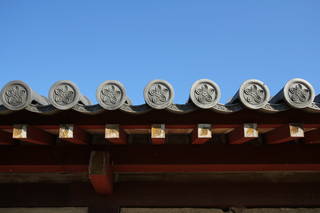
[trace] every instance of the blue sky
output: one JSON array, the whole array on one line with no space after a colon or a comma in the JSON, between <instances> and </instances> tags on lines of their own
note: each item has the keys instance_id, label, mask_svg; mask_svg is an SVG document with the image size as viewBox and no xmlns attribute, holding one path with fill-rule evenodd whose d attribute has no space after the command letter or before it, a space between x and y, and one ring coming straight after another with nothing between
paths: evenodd
<instances>
[{"instance_id":1,"label":"blue sky","mask_svg":"<svg viewBox=\"0 0 320 213\"><path fill-rule=\"evenodd\" d=\"M46 96L51 85L58 80L71 80L79 86L82 93L87 96L95 103L95 89L105 80L118 80L125 85L129 97L137 104L143 103L143 89L148 82L154 79L163 79L169 81L175 89L175 102L183 103L187 100L192 83L200 78L208 78L218 83L222 91L221 103L225 103L237 90L244 80L254 78L264 81L269 87L273 96L289 79L297 77L303 78L313 84L317 94L320 90L320 0L314 0L241 0L133 0L104 1L58 0L46 1L40 0L0 0L0 88L8 81L20 79L26 82L37 92Z\"/></svg>"}]
</instances>

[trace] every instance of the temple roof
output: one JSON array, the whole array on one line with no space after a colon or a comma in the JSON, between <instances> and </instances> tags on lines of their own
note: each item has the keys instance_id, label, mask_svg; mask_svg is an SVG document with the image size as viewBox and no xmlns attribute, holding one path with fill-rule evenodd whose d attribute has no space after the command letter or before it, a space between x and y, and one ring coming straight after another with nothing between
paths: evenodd
<instances>
[{"instance_id":1,"label":"temple roof","mask_svg":"<svg viewBox=\"0 0 320 213\"><path fill-rule=\"evenodd\" d=\"M246 179L253 174L249 172L280 172L292 175L294 182L298 178L294 172L315 173L310 176L311 180L319 176L320 166L320 113L320 98L316 96L312 85L303 79L293 79L287 82L281 90L272 97L267 86L262 81L250 79L244 82L227 104L220 104L221 90L216 83L207 79L201 79L191 85L189 100L184 104L174 104L174 88L166 80L153 80L144 88L145 105L133 105L126 93L124 85L117 81L106 81L99 85L96 92L97 104L93 105L90 100L80 93L80 89L70 81L59 81L52 85L46 98L33 91L30 86L21 81L11 81L2 88L0 95L0 183L8 181L7 175L11 174L10 179L26 181L30 173L41 173L43 178L55 181L60 173L71 175L82 180L90 181L96 192L100 194L111 194L113 190L113 182L117 182L115 191L119 190L118 183L135 180L144 182L145 178L159 179L159 174L173 175L183 174L197 183L199 178L210 182L212 173L221 172L243 172L247 174ZM181 181L181 176L172 181ZM113 173L117 178L112 179Z\"/></svg>"}]
</instances>

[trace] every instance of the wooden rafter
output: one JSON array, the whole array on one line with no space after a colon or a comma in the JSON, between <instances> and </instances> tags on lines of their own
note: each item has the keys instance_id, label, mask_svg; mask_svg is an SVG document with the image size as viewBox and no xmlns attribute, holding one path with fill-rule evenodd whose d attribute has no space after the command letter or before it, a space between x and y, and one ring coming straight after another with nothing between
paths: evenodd
<instances>
[{"instance_id":1,"label":"wooden rafter","mask_svg":"<svg viewBox=\"0 0 320 213\"><path fill-rule=\"evenodd\" d=\"M277 128L265 134L265 139L268 144L274 144L283 143L304 137L304 129L302 124L292 123L291 124L282 126L282 127Z\"/></svg>"},{"instance_id":2,"label":"wooden rafter","mask_svg":"<svg viewBox=\"0 0 320 213\"><path fill-rule=\"evenodd\" d=\"M212 125L210 124L198 124L194 129L192 135L192 143L195 144L202 144L206 142L210 139L212 138Z\"/></svg>"},{"instance_id":3,"label":"wooden rafter","mask_svg":"<svg viewBox=\"0 0 320 213\"><path fill-rule=\"evenodd\" d=\"M67 141L76 144L88 144L90 141L90 135L82 129L75 125L71 124L61 124L59 130L59 138L65 141Z\"/></svg>"},{"instance_id":4,"label":"wooden rafter","mask_svg":"<svg viewBox=\"0 0 320 213\"><path fill-rule=\"evenodd\" d=\"M109 141L114 144L127 144L127 136L126 134L119 124L106 124L105 129L105 139Z\"/></svg>"},{"instance_id":5,"label":"wooden rafter","mask_svg":"<svg viewBox=\"0 0 320 213\"><path fill-rule=\"evenodd\" d=\"M165 129L165 124L153 124L151 127L151 139L153 144L164 144L165 142L165 134L166 136Z\"/></svg>"},{"instance_id":6,"label":"wooden rafter","mask_svg":"<svg viewBox=\"0 0 320 213\"><path fill-rule=\"evenodd\" d=\"M44 145L49 145L54 143L55 141L55 137L52 135L48 133L43 130L37 128L26 124L15 124L13 128L13 132L12 137L13 139L17 139L25 142Z\"/></svg>"},{"instance_id":7,"label":"wooden rafter","mask_svg":"<svg viewBox=\"0 0 320 213\"><path fill-rule=\"evenodd\" d=\"M230 144L241 144L249 141L258 137L258 133L257 124L255 123L246 123L241 127L235 128L233 131L228 134L228 140Z\"/></svg>"},{"instance_id":8,"label":"wooden rafter","mask_svg":"<svg viewBox=\"0 0 320 213\"><path fill-rule=\"evenodd\" d=\"M308 144L320 143L320 129L315 129L310 131L309 131L305 133L304 142Z\"/></svg>"}]
</instances>

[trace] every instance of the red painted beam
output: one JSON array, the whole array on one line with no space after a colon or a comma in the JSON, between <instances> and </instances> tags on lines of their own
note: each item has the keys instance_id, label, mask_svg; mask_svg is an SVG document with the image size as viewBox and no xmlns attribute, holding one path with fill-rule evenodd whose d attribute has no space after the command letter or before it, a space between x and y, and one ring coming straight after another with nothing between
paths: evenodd
<instances>
[{"instance_id":1,"label":"red painted beam","mask_svg":"<svg viewBox=\"0 0 320 213\"><path fill-rule=\"evenodd\" d=\"M182 144L166 144L159 146L147 144L131 144L120 146L116 145L78 146L73 145L45 146L0 146L0 165L81 165L88 164L91 150L109 151L114 164L171 164L285 164L283 163L292 164L320 164L320 144L286 144L268 145L264 144L260 145L246 144L239 145L219 144L204 144L200 145Z\"/></svg>"},{"instance_id":2,"label":"red painted beam","mask_svg":"<svg viewBox=\"0 0 320 213\"><path fill-rule=\"evenodd\" d=\"M0 172L3 173L54 173L58 172L75 173L79 173L88 172L88 165L0 165Z\"/></svg>"},{"instance_id":3,"label":"red painted beam","mask_svg":"<svg viewBox=\"0 0 320 213\"><path fill-rule=\"evenodd\" d=\"M169 165L163 164L161 165L114 165L113 168L114 172L118 173L137 172L147 173L160 172L193 172L222 172L243 171L241 172L249 171L253 172L262 171L320 171L320 164L205 164L183 165L178 164L174 165Z\"/></svg>"},{"instance_id":4,"label":"red painted beam","mask_svg":"<svg viewBox=\"0 0 320 213\"><path fill-rule=\"evenodd\" d=\"M117 164L119 165L107 166L105 172L106 173L93 173L89 176L92 182L98 189L101 188L105 189L112 186L112 173L125 173L132 172L151 173L166 172L170 173L181 172L230 172L234 171L235 172L239 171L244 172L273 171L320 171L320 164L170 164L172 165L164 164L154 164L150 165L146 164ZM88 165L0 165L0 172L5 173L54 173L58 172L75 173L81 173L88 172Z\"/></svg>"}]
</instances>

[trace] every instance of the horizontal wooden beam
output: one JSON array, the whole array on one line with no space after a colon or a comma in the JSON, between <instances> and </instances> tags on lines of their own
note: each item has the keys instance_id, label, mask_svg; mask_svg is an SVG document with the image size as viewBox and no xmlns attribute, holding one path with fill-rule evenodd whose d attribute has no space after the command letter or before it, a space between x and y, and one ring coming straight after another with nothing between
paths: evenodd
<instances>
[{"instance_id":1,"label":"horizontal wooden beam","mask_svg":"<svg viewBox=\"0 0 320 213\"><path fill-rule=\"evenodd\" d=\"M95 190L98 194L107 195L112 193L113 189L113 173L109 155L108 153L100 151L92 151L91 154L90 158L89 171L89 178L92 185Z\"/></svg>"},{"instance_id":2,"label":"horizontal wooden beam","mask_svg":"<svg viewBox=\"0 0 320 213\"><path fill-rule=\"evenodd\" d=\"M59 138L65 141L67 141L76 144L86 144L90 143L90 135L82 129L77 126L73 124L61 124L59 130Z\"/></svg>"},{"instance_id":3,"label":"horizontal wooden beam","mask_svg":"<svg viewBox=\"0 0 320 213\"><path fill-rule=\"evenodd\" d=\"M0 172L5 173L87 173L88 171L88 164L84 164L80 165L76 164L69 164L63 165L59 164L51 165L53 164L49 164L47 165L0 165Z\"/></svg>"},{"instance_id":4,"label":"horizontal wooden beam","mask_svg":"<svg viewBox=\"0 0 320 213\"><path fill-rule=\"evenodd\" d=\"M0 145L13 145L13 143L12 134L8 133L9 132L0 131Z\"/></svg>"},{"instance_id":5,"label":"horizontal wooden beam","mask_svg":"<svg viewBox=\"0 0 320 213\"><path fill-rule=\"evenodd\" d=\"M192 172L224 172L241 171L245 172L270 171L320 171L320 164L193 164L187 165L183 164L179 164L167 165L168 164L152 165L147 164L135 165L128 164L126 165L113 165L114 172L119 173L126 173L130 172L137 173L156 173L169 172L167 173L174 172L172 173L180 172L178 173L185 172L187 173Z\"/></svg>"},{"instance_id":6,"label":"horizontal wooden beam","mask_svg":"<svg viewBox=\"0 0 320 213\"><path fill-rule=\"evenodd\" d=\"M291 124L280 127L265 134L265 137L266 143L270 144L274 144L283 143L304 137L304 128L302 124L292 123Z\"/></svg>"},{"instance_id":7,"label":"horizontal wooden beam","mask_svg":"<svg viewBox=\"0 0 320 213\"><path fill-rule=\"evenodd\" d=\"M314 129L316 130L312 130L305 133L304 142L308 144L320 143L320 129Z\"/></svg>"},{"instance_id":8,"label":"horizontal wooden beam","mask_svg":"<svg viewBox=\"0 0 320 213\"><path fill-rule=\"evenodd\" d=\"M114 164L238 164L292 164L296 163L303 164L315 164L320 163L320 144L293 144L279 144L275 146L264 144L257 146L253 144L245 144L237 146L226 144L204 144L200 145L184 144L166 144L159 146L150 146L150 144L124 145L102 145L80 146L69 145L57 146L0 146L0 165L54 165L58 164L63 165L81 165L88 164L91 150L103 151L108 150L111 156Z\"/></svg>"},{"instance_id":9,"label":"horizontal wooden beam","mask_svg":"<svg viewBox=\"0 0 320 213\"><path fill-rule=\"evenodd\" d=\"M228 135L228 142L231 144L242 144L258 137L258 125L255 123L245 123L243 126L243 127L236 128L231 132Z\"/></svg>"},{"instance_id":10,"label":"horizontal wooden beam","mask_svg":"<svg viewBox=\"0 0 320 213\"><path fill-rule=\"evenodd\" d=\"M30 143L38 144L43 145L47 145L54 144L55 142L55 137L52 135L42 130L26 124L17 124L13 126L13 131L12 138L15 139Z\"/></svg>"},{"instance_id":11,"label":"horizontal wooden beam","mask_svg":"<svg viewBox=\"0 0 320 213\"><path fill-rule=\"evenodd\" d=\"M106 124L105 129L105 139L109 141L114 144L127 144L127 138L126 134L122 128L121 128L119 124Z\"/></svg>"},{"instance_id":12,"label":"horizontal wooden beam","mask_svg":"<svg viewBox=\"0 0 320 213\"><path fill-rule=\"evenodd\" d=\"M152 124L151 129L151 139L153 144L164 144L165 142L165 124Z\"/></svg>"},{"instance_id":13,"label":"horizontal wooden beam","mask_svg":"<svg viewBox=\"0 0 320 213\"><path fill-rule=\"evenodd\" d=\"M111 175L110 170L113 173L159 173L164 172L173 173L180 172L178 173L201 172L233 172L241 171L246 172L269 171L320 171L320 163L312 164L299 164L295 163L291 164L280 163L278 164L115 164L106 169L109 175ZM55 173L59 172L74 173L84 173L88 172L88 164L82 165L0 165L0 172L5 173ZM91 183L103 192L105 189L104 187L110 187L111 181L110 177L105 176L101 169L101 173L94 172L92 171L98 169L91 167L91 171L88 177L95 183ZM99 188L104 188L103 191Z\"/></svg>"},{"instance_id":14,"label":"horizontal wooden beam","mask_svg":"<svg viewBox=\"0 0 320 213\"><path fill-rule=\"evenodd\" d=\"M129 207L132 208L175 208L179 207L192 208L206 208L210 211L211 207L213 212L225 212L222 210L213 210L218 208L227 210L231 207L238 207L235 212L259 212L256 208L264 208L261 212L276 212L275 208L293 208L302 207L307 209L291 210L279 210L279 212L301 212L306 213L306 211L317 212L316 208L320 206L320 186L319 182L304 182L300 183L292 182L281 183L268 181L258 182L246 181L231 182L227 180L225 182L222 177L220 181L190 182L184 182L180 183L163 181L164 182L122 182L110 197L97 196L88 183L66 184L41 183L35 184L1 184L0 199L0 206L4 208L11 207L43 207L54 206L58 207L75 206L89 206L88 213L113 213L120 212L120 210L114 211L109 208Z\"/></svg>"},{"instance_id":15,"label":"horizontal wooden beam","mask_svg":"<svg viewBox=\"0 0 320 213\"><path fill-rule=\"evenodd\" d=\"M197 124L193 131L192 136L192 144L202 144L206 142L212 138L212 125L210 124Z\"/></svg>"}]
</instances>

